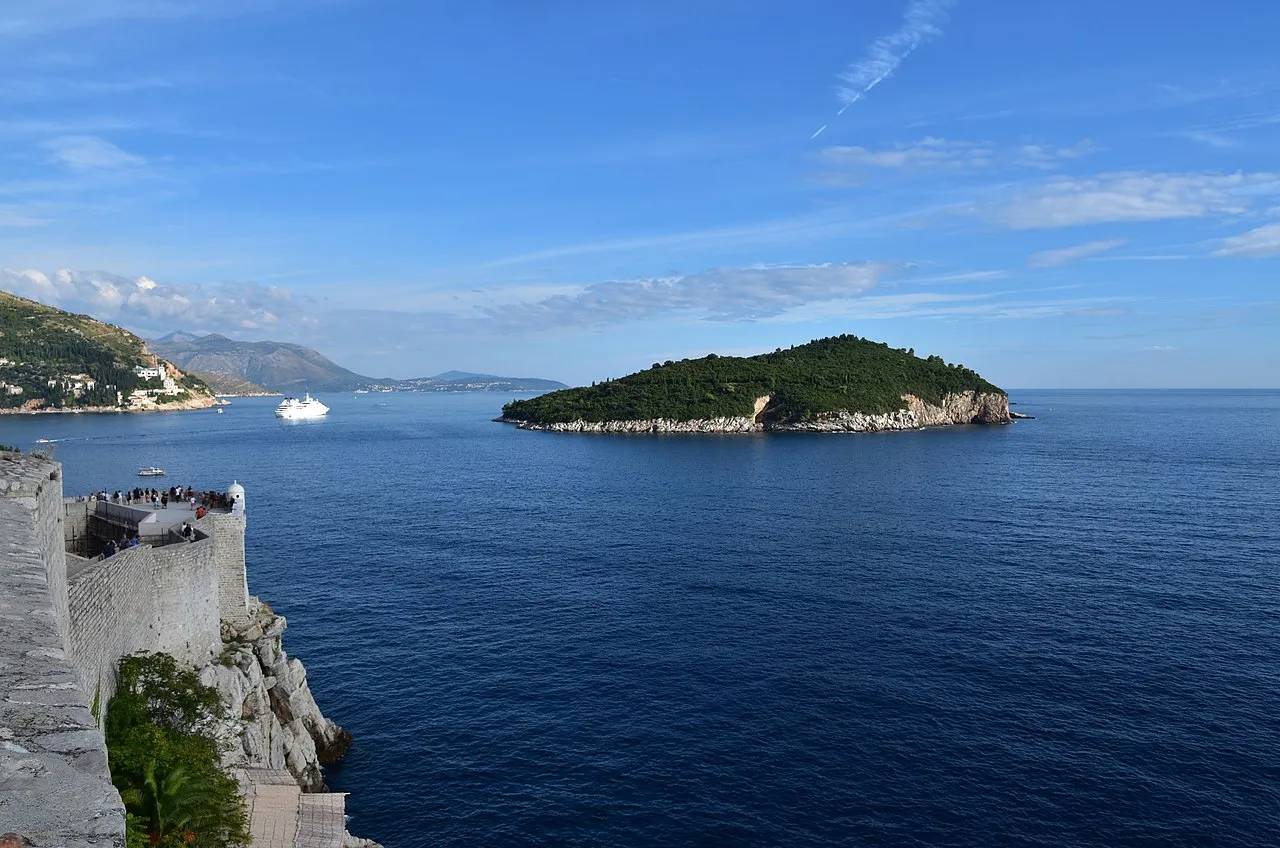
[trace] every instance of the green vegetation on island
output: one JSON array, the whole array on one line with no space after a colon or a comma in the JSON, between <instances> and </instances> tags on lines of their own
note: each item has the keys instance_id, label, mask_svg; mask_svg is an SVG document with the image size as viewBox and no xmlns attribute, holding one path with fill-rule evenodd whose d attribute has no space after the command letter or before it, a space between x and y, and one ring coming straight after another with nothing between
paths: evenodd
<instances>
[{"instance_id":1,"label":"green vegetation on island","mask_svg":"<svg viewBox=\"0 0 1280 848\"><path fill-rule=\"evenodd\" d=\"M216 690L201 684L195 671L181 668L173 657L166 654L137 654L120 660L118 690L107 708L105 731L111 776L127 808L127 847L158 846L162 848L225 848L249 843L247 812L235 780L221 769L222 746L217 740L217 731L231 720Z\"/></svg>"},{"instance_id":2,"label":"green vegetation on island","mask_svg":"<svg viewBox=\"0 0 1280 848\"><path fill-rule=\"evenodd\" d=\"M196 400L213 400L207 386L195 376L182 373L148 351L142 339L118 327L95 320L89 316L70 313L4 292L0 292L0 408L32 410L92 408L123 409L149 409Z\"/></svg>"},{"instance_id":3,"label":"green vegetation on island","mask_svg":"<svg viewBox=\"0 0 1280 848\"><path fill-rule=\"evenodd\" d=\"M905 408L904 395L913 395L931 404L940 404L946 395L963 392L1005 393L970 369L933 356L918 358L912 350L897 349L852 335L843 335L751 357L724 357L710 354L704 358L654 364L650 369L618 379L507 403L503 411L503 420L541 424L666 419L676 421L753 416L757 398L772 395L765 415L774 424L813 421L825 414L843 411L882 414Z\"/></svg>"}]
</instances>

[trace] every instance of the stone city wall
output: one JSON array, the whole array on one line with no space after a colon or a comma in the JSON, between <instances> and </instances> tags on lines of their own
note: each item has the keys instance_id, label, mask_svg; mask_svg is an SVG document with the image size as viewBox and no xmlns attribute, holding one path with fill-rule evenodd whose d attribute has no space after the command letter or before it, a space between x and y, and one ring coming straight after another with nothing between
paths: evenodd
<instances>
[{"instance_id":1,"label":"stone city wall","mask_svg":"<svg viewBox=\"0 0 1280 848\"><path fill-rule=\"evenodd\" d=\"M124 846L123 805L109 778L105 742L98 726L115 687L118 660L137 651L163 651L194 667L208 662L221 651L220 618L241 622L247 619L248 601L244 561L244 515L211 514L194 523L203 538L193 543L126 549L105 560L87 560L64 553L69 533L82 533L92 506L63 502L60 465L47 460L0 453L0 832L15 831L40 846ZM68 560L75 574L68 581Z\"/></svg>"},{"instance_id":2,"label":"stone city wall","mask_svg":"<svg viewBox=\"0 0 1280 848\"><path fill-rule=\"evenodd\" d=\"M61 521L63 514L59 465L43 460L0 453L0 793L0 831L16 831L39 845L77 847L124 845L124 807L109 777L104 740L91 709L92 699L79 684L82 677L69 656L67 639L70 628Z\"/></svg>"}]
</instances>

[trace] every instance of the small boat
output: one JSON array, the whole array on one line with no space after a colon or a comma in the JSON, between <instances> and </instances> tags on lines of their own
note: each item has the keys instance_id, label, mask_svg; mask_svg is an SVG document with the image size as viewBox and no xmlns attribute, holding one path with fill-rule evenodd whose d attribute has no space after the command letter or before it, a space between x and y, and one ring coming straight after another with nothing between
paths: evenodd
<instances>
[{"instance_id":1,"label":"small boat","mask_svg":"<svg viewBox=\"0 0 1280 848\"><path fill-rule=\"evenodd\" d=\"M218 408L216 411L217 414L223 414L224 410L222 408Z\"/></svg>"},{"instance_id":2,"label":"small boat","mask_svg":"<svg viewBox=\"0 0 1280 848\"><path fill-rule=\"evenodd\" d=\"M57 443L59 440L55 439L51 439L41 438L36 440L36 443L41 444Z\"/></svg>"},{"instance_id":3,"label":"small boat","mask_svg":"<svg viewBox=\"0 0 1280 848\"><path fill-rule=\"evenodd\" d=\"M138 476L143 477L165 476L165 470L155 466L149 466L139 470Z\"/></svg>"},{"instance_id":4,"label":"small boat","mask_svg":"<svg viewBox=\"0 0 1280 848\"><path fill-rule=\"evenodd\" d=\"M277 408L275 412L276 417L287 419L311 419L323 417L329 413L330 409L318 400L314 399L307 393L302 400L290 397L285 398Z\"/></svg>"}]
</instances>

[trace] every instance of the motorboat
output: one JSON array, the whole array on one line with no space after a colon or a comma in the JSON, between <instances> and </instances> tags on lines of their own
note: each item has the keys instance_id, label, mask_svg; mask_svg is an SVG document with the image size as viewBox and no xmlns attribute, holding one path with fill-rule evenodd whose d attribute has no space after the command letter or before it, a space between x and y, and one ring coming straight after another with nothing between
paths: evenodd
<instances>
[{"instance_id":1,"label":"motorboat","mask_svg":"<svg viewBox=\"0 0 1280 848\"><path fill-rule=\"evenodd\" d=\"M165 470L155 466L149 466L139 470L138 476L143 477L156 477L165 475Z\"/></svg>"},{"instance_id":2,"label":"motorboat","mask_svg":"<svg viewBox=\"0 0 1280 848\"><path fill-rule=\"evenodd\" d=\"M216 411L217 414L223 414L224 412L225 411L221 408L218 408Z\"/></svg>"},{"instance_id":3,"label":"motorboat","mask_svg":"<svg viewBox=\"0 0 1280 848\"><path fill-rule=\"evenodd\" d=\"M285 398L276 409L275 414L278 418L293 420L321 418L329 413L330 409L318 400L313 398L307 392L301 400L290 397Z\"/></svg>"}]
</instances>

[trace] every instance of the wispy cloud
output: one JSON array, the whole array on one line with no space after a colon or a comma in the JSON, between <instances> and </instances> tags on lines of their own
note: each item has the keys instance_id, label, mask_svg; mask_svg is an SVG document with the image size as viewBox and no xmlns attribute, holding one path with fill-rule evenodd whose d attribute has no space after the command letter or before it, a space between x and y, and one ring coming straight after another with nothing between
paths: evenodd
<instances>
[{"instance_id":1,"label":"wispy cloud","mask_svg":"<svg viewBox=\"0 0 1280 848\"><path fill-rule=\"evenodd\" d=\"M858 170L875 169L909 171L944 170L958 171L986 169L995 166L1046 169L1054 168L1066 161L1083 157L1095 151L1096 147L1088 138L1068 147L1043 144L1028 144L1006 147L993 142L948 139L929 136L918 141L891 145L878 149L855 146L833 146L825 148L821 154L822 161L830 166Z\"/></svg>"},{"instance_id":2,"label":"wispy cloud","mask_svg":"<svg viewBox=\"0 0 1280 848\"><path fill-rule=\"evenodd\" d=\"M1259 258L1280 255L1280 222L1259 227L1242 234L1222 239L1222 247L1212 253L1215 257L1242 257Z\"/></svg>"},{"instance_id":3,"label":"wispy cloud","mask_svg":"<svg viewBox=\"0 0 1280 848\"><path fill-rule=\"evenodd\" d=\"M535 302L509 304L483 310L503 327L518 331L547 329L566 326L589 327L671 316L723 322L748 321L774 316L801 305L859 296L873 287L894 265L866 262L820 265L713 269L689 275L605 282L587 286L576 294L552 296Z\"/></svg>"},{"instance_id":4,"label":"wispy cloud","mask_svg":"<svg viewBox=\"0 0 1280 848\"><path fill-rule=\"evenodd\" d=\"M21 209L0 207L0 229L7 228L25 228L42 226L48 223L48 219L35 216Z\"/></svg>"},{"instance_id":5,"label":"wispy cloud","mask_svg":"<svg viewBox=\"0 0 1280 848\"><path fill-rule=\"evenodd\" d=\"M286 318L297 318L303 306L291 290L276 286L264 286L251 282L226 282L210 286L161 284L144 276L132 277L97 271L88 272L62 269L50 274L34 269L4 269L0 274L0 284L6 290L60 308L83 313L145 331L165 331L180 327L255 330L274 328Z\"/></svg>"},{"instance_id":6,"label":"wispy cloud","mask_svg":"<svg viewBox=\"0 0 1280 848\"><path fill-rule=\"evenodd\" d=\"M1016 148L1013 158L1015 163L1023 166L1044 169L1056 168L1066 161L1082 158L1097 152L1099 147L1090 139L1085 138L1073 145L1062 147L1044 144L1023 144Z\"/></svg>"},{"instance_id":7,"label":"wispy cloud","mask_svg":"<svg viewBox=\"0 0 1280 848\"><path fill-rule=\"evenodd\" d=\"M140 156L126 152L116 145L100 137L85 135L70 135L52 139L42 144L43 148L48 151L55 162L76 171L103 169L111 170L137 167L145 164L145 160Z\"/></svg>"},{"instance_id":8,"label":"wispy cloud","mask_svg":"<svg viewBox=\"0 0 1280 848\"><path fill-rule=\"evenodd\" d=\"M681 232L618 238L549 247L504 257L484 263L481 268L492 268L598 254L616 254L656 250L703 249L744 245L787 244L845 235L903 219L908 213L893 214L871 218L859 218L851 209L839 208L820 213L734 226L709 228Z\"/></svg>"},{"instance_id":9,"label":"wispy cloud","mask_svg":"<svg viewBox=\"0 0 1280 848\"><path fill-rule=\"evenodd\" d=\"M37 0L0 0L0 39L35 38L69 30L85 28L115 22L159 21L206 17L225 17L270 11L284 7L311 4L320 0Z\"/></svg>"},{"instance_id":10,"label":"wispy cloud","mask_svg":"<svg viewBox=\"0 0 1280 848\"><path fill-rule=\"evenodd\" d=\"M1038 268L1055 267L1093 255L1115 249L1127 243L1127 239L1111 239L1095 241L1072 247L1057 249L1052 249L1038 252L1029 257L1028 263L1029 267Z\"/></svg>"},{"instance_id":11,"label":"wispy cloud","mask_svg":"<svg viewBox=\"0 0 1280 848\"><path fill-rule=\"evenodd\" d=\"M841 115L852 105L861 99L892 74L906 57L927 40L941 34L941 25L945 22L948 9L954 4L954 0L910 0L903 14L903 23L898 30L873 42L863 57L851 64L839 75L840 85L837 90L840 107L836 115ZM815 139L825 129L825 125L810 137Z\"/></svg>"},{"instance_id":12,"label":"wispy cloud","mask_svg":"<svg viewBox=\"0 0 1280 848\"><path fill-rule=\"evenodd\" d=\"M972 211L1000 225L1017 230L1047 229L1117 222L1138 222L1200 217L1211 214L1236 215L1248 212L1259 198L1280 194L1280 174L1264 172L1224 174L1220 173L1170 173L1118 172L1086 178L1054 177L1031 189L983 198Z\"/></svg>"},{"instance_id":13,"label":"wispy cloud","mask_svg":"<svg viewBox=\"0 0 1280 848\"><path fill-rule=\"evenodd\" d=\"M909 170L978 168L990 165L996 153L995 147L989 143L953 140L933 137L927 137L916 142L898 144L877 150L859 146L833 146L825 148L820 155L823 161L831 165L854 168L902 169Z\"/></svg>"}]
</instances>

